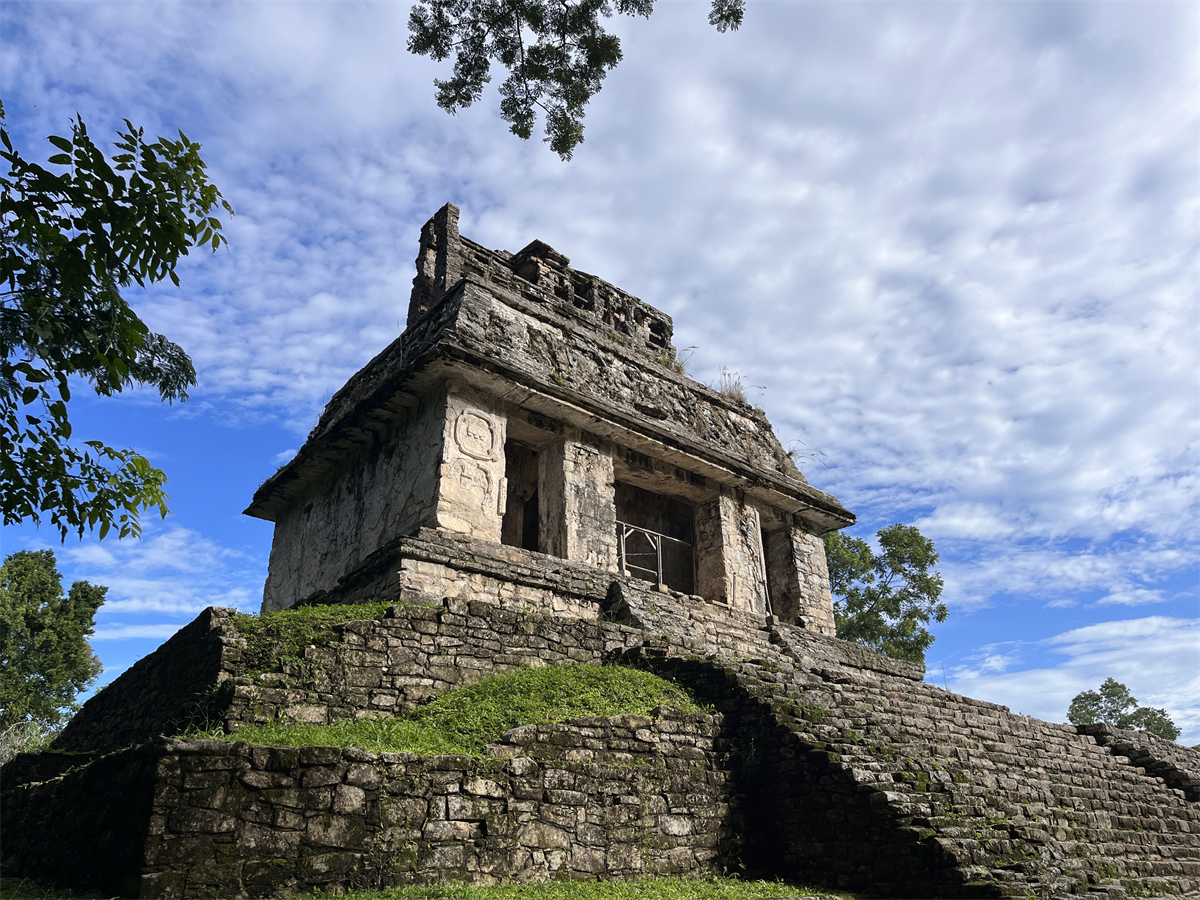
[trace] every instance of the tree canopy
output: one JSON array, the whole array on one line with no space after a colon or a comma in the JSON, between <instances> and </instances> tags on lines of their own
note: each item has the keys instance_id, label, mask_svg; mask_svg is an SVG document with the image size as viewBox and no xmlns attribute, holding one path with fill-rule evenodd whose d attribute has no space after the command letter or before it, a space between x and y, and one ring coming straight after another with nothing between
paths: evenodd
<instances>
[{"instance_id":1,"label":"tree canopy","mask_svg":"<svg viewBox=\"0 0 1200 900\"><path fill-rule=\"evenodd\" d=\"M218 248L225 241L216 211L233 212L209 180L197 145L180 132L177 140L162 138L147 144L142 131L126 120L111 164L91 139L82 119L74 119L70 138L50 135L52 171L21 157L6 129L0 126L0 156L9 168L0 178L0 505L5 525L48 518L62 535L98 528L101 539L115 526L121 536L140 534L140 513L153 507L166 514L165 474L131 449L117 449L94 440L73 444L68 409L71 378L83 378L99 395L110 396L134 385L152 385L166 401L185 400L196 376L191 360L179 346L151 331L121 295L121 289L169 279L177 285L176 264L194 247Z\"/></svg>"},{"instance_id":2,"label":"tree canopy","mask_svg":"<svg viewBox=\"0 0 1200 900\"><path fill-rule=\"evenodd\" d=\"M623 59L619 38L603 29L600 20L618 14L650 17L655 0L417 0L410 13L408 51L440 61L455 56L452 78L435 80L437 104L451 114L480 100L493 60L504 66L509 74L500 87L502 117L510 123L512 132L525 140L531 136L538 108L545 114L546 141L561 158L568 161L583 138L584 107L601 88L605 76ZM721 32L741 27L746 0L712 0L708 21Z\"/></svg>"},{"instance_id":3,"label":"tree canopy","mask_svg":"<svg viewBox=\"0 0 1200 900\"><path fill-rule=\"evenodd\" d=\"M916 527L897 524L879 530L876 535L881 552L875 553L866 540L832 532L824 535L838 637L863 644L891 657L924 664L925 652L935 639L925 626L931 621L944 622L949 614L946 605L939 600L944 583L939 573L931 570L939 558L932 541L922 535Z\"/></svg>"},{"instance_id":4,"label":"tree canopy","mask_svg":"<svg viewBox=\"0 0 1200 900\"><path fill-rule=\"evenodd\" d=\"M107 588L76 580L64 597L53 551L19 551L8 556L0 568L0 730L23 722L51 728L57 727L77 709L75 697L93 683L103 667L93 654L87 640L92 635L96 611L104 601Z\"/></svg>"},{"instance_id":5,"label":"tree canopy","mask_svg":"<svg viewBox=\"0 0 1200 900\"><path fill-rule=\"evenodd\" d=\"M1171 741L1177 740L1181 732L1162 708L1140 707L1127 686L1110 677L1106 679L1098 691L1083 691L1075 696L1068 709L1068 721L1076 725L1102 722L1119 728L1145 731Z\"/></svg>"}]
</instances>

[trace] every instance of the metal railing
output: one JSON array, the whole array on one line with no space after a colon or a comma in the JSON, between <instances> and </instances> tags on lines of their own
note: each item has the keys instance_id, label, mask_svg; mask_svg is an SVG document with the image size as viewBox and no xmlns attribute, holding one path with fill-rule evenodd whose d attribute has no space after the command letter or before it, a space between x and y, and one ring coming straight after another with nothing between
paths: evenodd
<instances>
[{"instance_id":1,"label":"metal railing","mask_svg":"<svg viewBox=\"0 0 1200 900\"><path fill-rule=\"evenodd\" d=\"M627 576L642 573L653 578L655 584L663 585L663 541L668 541L692 549L691 543L624 522L616 521L619 546L620 564L622 573Z\"/></svg>"}]
</instances>

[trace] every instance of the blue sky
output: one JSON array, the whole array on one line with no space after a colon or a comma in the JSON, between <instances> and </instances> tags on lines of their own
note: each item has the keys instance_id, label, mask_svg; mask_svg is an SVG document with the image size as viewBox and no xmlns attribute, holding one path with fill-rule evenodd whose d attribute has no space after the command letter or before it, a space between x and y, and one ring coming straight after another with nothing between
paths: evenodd
<instances>
[{"instance_id":1,"label":"blue sky","mask_svg":"<svg viewBox=\"0 0 1200 900\"><path fill-rule=\"evenodd\" d=\"M167 407L142 391L103 401L75 392L75 434L136 447L169 473L173 516L147 525L142 542L68 540L25 526L4 529L3 550L55 547L63 574L111 586L94 641L109 680L209 604L258 609L272 526L240 515L255 487L297 448L331 393L401 330L420 225L447 199L462 206L462 232L488 246L517 250L535 237L675 317L677 346L692 347L692 376L713 382L724 365L741 373L786 443L814 455L804 471L858 514L863 537L892 522L915 523L938 544L951 613L928 657L931 681L1059 722L1072 695L1115 676L1144 704L1167 707L1190 744L1200 740L1200 359L1200 101L1197 5L1184 2L750 3L742 30L721 36L708 26L703 3L661 1L652 19L614 20L626 56L589 107L586 140L571 163L506 133L495 92L453 118L435 108L432 80L448 70L407 53L404 3L0 3L0 75L11 134L27 156L40 159L79 112L95 137L111 136L126 116L155 135L180 129L203 144L211 175L238 212L228 226L229 250L187 258L181 284L127 294L148 323L190 351L201 379L189 403Z\"/></svg>"}]
</instances>

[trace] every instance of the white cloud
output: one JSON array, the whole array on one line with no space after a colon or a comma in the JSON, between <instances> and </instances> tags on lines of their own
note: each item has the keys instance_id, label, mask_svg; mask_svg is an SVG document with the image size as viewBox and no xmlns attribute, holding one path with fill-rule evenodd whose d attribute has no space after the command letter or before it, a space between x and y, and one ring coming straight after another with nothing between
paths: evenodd
<instances>
[{"instance_id":1,"label":"white cloud","mask_svg":"<svg viewBox=\"0 0 1200 900\"><path fill-rule=\"evenodd\" d=\"M91 639L97 641L139 639L167 639L182 627L179 623L172 624L146 624L110 627L97 629Z\"/></svg>"},{"instance_id":2,"label":"white cloud","mask_svg":"<svg viewBox=\"0 0 1200 900\"><path fill-rule=\"evenodd\" d=\"M480 104L451 119L434 106L432 79L446 69L404 53L403 4L96 4L15 5L6 10L6 51L0 60L12 133L32 148L78 109L100 135L127 116L156 133L180 126L202 142L211 174L239 212L229 224L230 249L187 259L181 289L156 288L134 298L150 323L192 351L202 384L178 414L232 423L276 419L302 437L331 393L402 329L419 225L447 199L463 206L462 231L489 246L517 249L536 237L675 316L678 346L697 345L692 371L711 382L724 364L766 388L762 401L785 442L800 436L829 466L806 466L811 479L858 511L868 527L913 520L938 543L954 614L994 607L998 596L1022 599L1034 640L1046 606L1094 618L1150 604L1176 617L1184 594L1194 610L1200 515L1200 263L1200 72L1195 4L752 3L740 32L717 35L697 4L660 4L651 20L618 20L626 57L588 109L587 140L571 164L507 134L490 88ZM227 555L221 535L180 535L140 552L89 550L76 561L108 576L118 608L189 610L208 602L254 604L264 562ZM1013 648L996 650L988 677L1020 680Z\"/></svg>"},{"instance_id":3,"label":"white cloud","mask_svg":"<svg viewBox=\"0 0 1200 900\"><path fill-rule=\"evenodd\" d=\"M1114 605L1135 606L1162 602L1166 599L1162 590L1153 590L1127 585L1120 585L1110 590L1107 595L1098 601L1100 605Z\"/></svg>"},{"instance_id":4,"label":"white cloud","mask_svg":"<svg viewBox=\"0 0 1200 900\"><path fill-rule=\"evenodd\" d=\"M70 547L61 554L63 565L73 576L108 586L107 599L100 612L101 621L107 623L113 616L144 613L194 615L209 606L236 607L246 611L256 611L261 601L261 578L258 561L242 551L227 548L188 529L146 521L143 540L109 541L102 544L88 542ZM104 632L110 639L132 625L114 629L106 625L96 633Z\"/></svg>"},{"instance_id":5,"label":"white cloud","mask_svg":"<svg viewBox=\"0 0 1200 900\"><path fill-rule=\"evenodd\" d=\"M1096 689L1109 676L1127 685L1142 706L1164 708L1183 732L1180 742L1191 745L1200 740L1200 620L1153 616L1144 618L1103 622L1071 630L1039 642L1028 642L1027 649L1036 644L1065 659L1055 665L1007 672L1007 666L996 664L995 646L983 647L973 661L948 669L948 684L953 691L1007 705L1016 711L1051 721L1064 721L1071 698L1083 690ZM934 671L930 679L940 683L940 672ZM1019 647L1008 651L1009 655L1021 652Z\"/></svg>"}]
</instances>

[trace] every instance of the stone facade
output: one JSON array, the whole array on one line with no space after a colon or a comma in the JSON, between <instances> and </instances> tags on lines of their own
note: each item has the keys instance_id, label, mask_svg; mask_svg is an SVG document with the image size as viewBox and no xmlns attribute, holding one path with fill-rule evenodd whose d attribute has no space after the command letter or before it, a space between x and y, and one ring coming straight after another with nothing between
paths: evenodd
<instances>
[{"instance_id":1,"label":"stone facade","mask_svg":"<svg viewBox=\"0 0 1200 900\"><path fill-rule=\"evenodd\" d=\"M458 210L447 205L423 229L406 332L335 395L299 454L260 488L247 512L276 523L263 610L323 601L346 584L398 576L378 570L376 553L423 528L555 557L606 573L626 573L684 593L695 592L735 609L781 615L801 627L827 631L833 615L820 542L811 540L854 519L835 499L809 486L756 408L687 379L676 361L670 317L591 275L571 269L567 258L537 240L517 254L486 250L457 233ZM661 509L638 505L658 527L630 519L619 500L633 490L654 494ZM767 552L776 532L792 537L790 551Z\"/></svg>"},{"instance_id":2,"label":"stone facade","mask_svg":"<svg viewBox=\"0 0 1200 900\"><path fill-rule=\"evenodd\" d=\"M268 897L312 889L369 888L467 879L480 883L557 878L590 879L718 870L735 859L738 848L728 773L721 770L720 716L690 715L663 708L653 717L627 716L528 726L509 732L484 760L465 756L426 757L325 747L273 748L213 741L162 741L58 771L33 773L29 756L5 776L29 779L29 789L5 795L6 857L21 859L24 873L82 889L101 889L132 898ZM70 845L81 851L65 859L60 848Z\"/></svg>"},{"instance_id":3,"label":"stone facade","mask_svg":"<svg viewBox=\"0 0 1200 900\"><path fill-rule=\"evenodd\" d=\"M114 703L144 711L140 735L147 739L176 722L145 701L159 690L166 660L197 647L223 661L211 693L196 686L212 717L234 731L244 723L287 717L318 722L401 711L447 687L519 666L613 661L647 668L687 686L721 715L710 720L690 719L695 750L677 743L660 764L668 781L639 782L641 767L622 769L623 793L648 798L657 818L639 819L636 843L663 853L643 858L641 871L710 871L734 856L753 871L882 896L1169 896L1200 892L1200 753L1141 734L1044 723L925 684L919 667L779 621L688 596L665 595L636 579L613 579L593 618L506 608L480 598L395 605L385 617L335 625L333 640L309 651L310 668L243 675L238 634L215 609L176 643L142 660L86 706L59 741L65 752L20 758L3 770L3 832L30 836L3 846L5 871L39 874L73 822L104 814L114 847L161 846L155 863L140 861L138 896L178 896L204 888L227 895L265 896L285 884L347 884L359 876L378 883L445 878L629 877L620 830L585 829L612 800L615 776L586 768L643 744L629 720L517 729L492 753L496 760L530 758L538 767L541 794L527 796L517 773L454 757L373 760L349 750L276 751L243 745L157 745L111 754L133 731L104 732ZM439 825L391 836L369 810L354 812L349 770L366 763L408 785L395 796ZM87 790L105 798L108 784L156 795L159 819L114 818L107 802L83 803ZM468 803L489 799L486 817L455 817L435 803L442 785ZM643 726L661 742L676 726L669 713ZM161 759L223 759L205 776L200 761L161 769ZM553 786L549 774L556 765L570 770L577 787ZM488 798L465 786L483 776L505 796ZM328 784L305 783L306 765L334 772ZM666 783L677 796L705 797L703 809L667 798ZM302 804L288 791L326 788ZM522 830L535 819L561 830Z\"/></svg>"},{"instance_id":4,"label":"stone facade","mask_svg":"<svg viewBox=\"0 0 1200 900\"><path fill-rule=\"evenodd\" d=\"M339 579L355 571L368 556L397 534L404 534L428 522L451 515L439 490L440 469L435 461L443 455L448 402L442 390L427 395L420 404L403 411L378 432L370 453L352 455L341 477L323 491L315 491L282 512L276 520L275 533L263 603L263 610L283 609L293 604L295 597L335 588Z\"/></svg>"}]
</instances>

